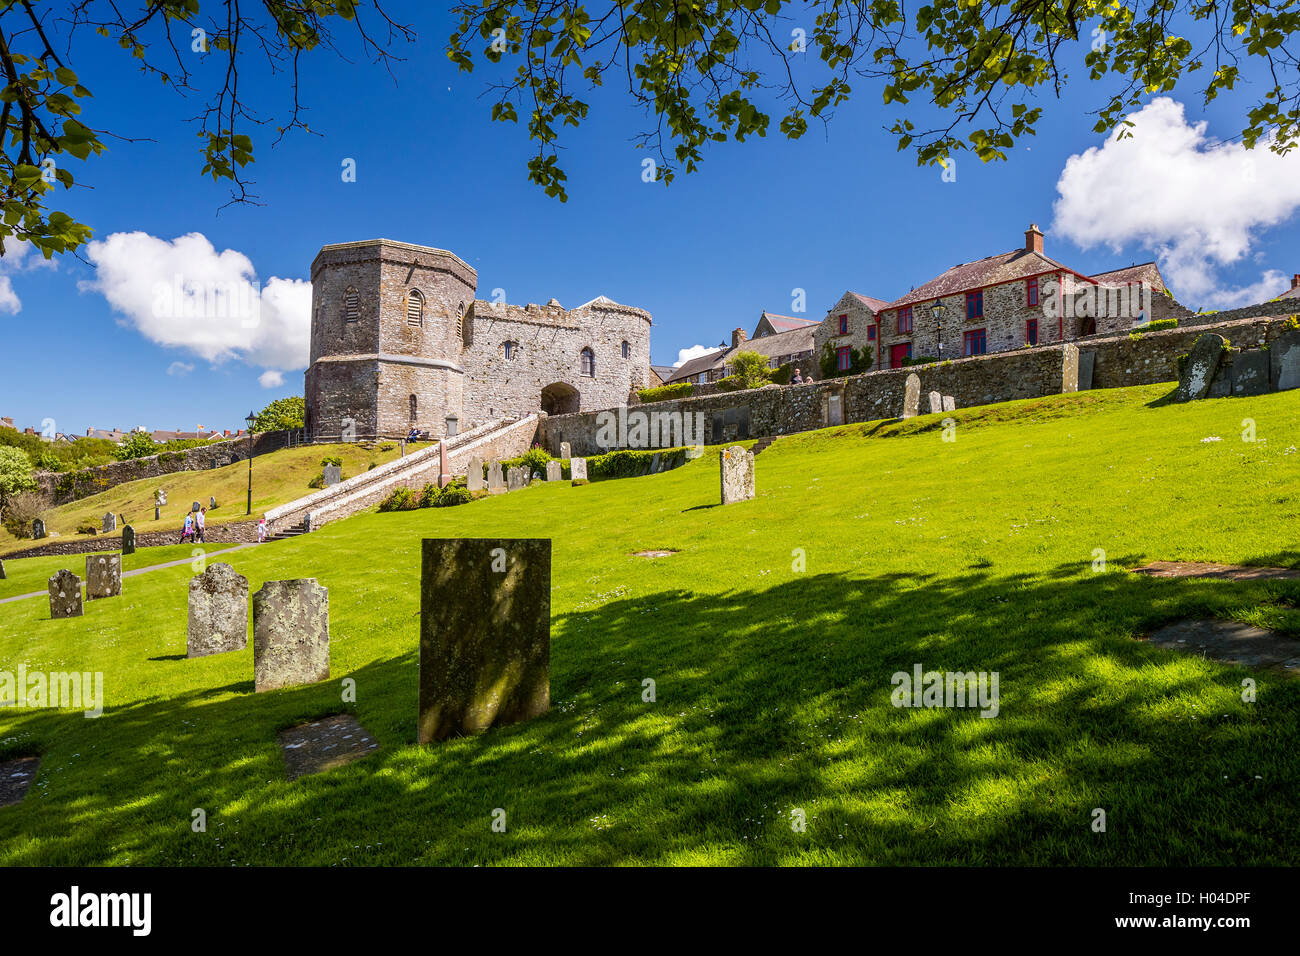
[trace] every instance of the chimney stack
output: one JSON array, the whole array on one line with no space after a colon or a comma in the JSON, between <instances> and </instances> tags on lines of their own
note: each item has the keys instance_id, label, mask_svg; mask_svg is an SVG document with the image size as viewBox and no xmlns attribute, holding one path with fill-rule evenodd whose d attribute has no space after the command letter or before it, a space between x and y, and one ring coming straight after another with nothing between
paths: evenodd
<instances>
[{"instance_id":1,"label":"chimney stack","mask_svg":"<svg viewBox=\"0 0 1300 956\"><path fill-rule=\"evenodd\" d=\"M1293 274L1291 285L1291 289L1300 288L1300 273Z\"/></svg>"},{"instance_id":2,"label":"chimney stack","mask_svg":"<svg viewBox=\"0 0 1300 956\"><path fill-rule=\"evenodd\" d=\"M732 333L732 341L731 348L737 349L748 341L748 336L743 328L735 328Z\"/></svg>"},{"instance_id":3,"label":"chimney stack","mask_svg":"<svg viewBox=\"0 0 1300 956\"><path fill-rule=\"evenodd\" d=\"M1025 233L1025 252L1043 254L1043 233L1039 229L1036 223L1031 223L1030 227Z\"/></svg>"}]
</instances>

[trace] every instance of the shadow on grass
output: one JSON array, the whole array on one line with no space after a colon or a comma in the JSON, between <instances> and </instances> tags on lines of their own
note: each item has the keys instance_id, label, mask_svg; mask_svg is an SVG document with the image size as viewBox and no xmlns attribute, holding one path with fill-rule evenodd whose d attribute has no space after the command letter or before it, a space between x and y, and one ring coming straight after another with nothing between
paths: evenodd
<instances>
[{"instance_id":1,"label":"shadow on grass","mask_svg":"<svg viewBox=\"0 0 1300 956\"><path fill-rule=\"evenodd\" d=\"M254 696L246 682L108 711L98 722L46 711L28 715L8 745L44 753L39 779L23 804L0 811L0 864L122 863L182 864L773 863L1186 865L1300 862L1300 844L1277 836L1297 832L1300 756L1295 747L1300 698L1295 682L1213 664L1132 639L1163 622L1189 616L1227 616L1277 595L1300 597L1300 585L1143 580L1124 573L1084 574L1072 563L1039 574L793 575L762 588L713 594L671 589L559 614L553 623L551 712L535 721L429 747L415 746L416 653L412 650L309 687ZM276 739L279 730L340 711L354 713L383 749L356 764L289 783ZM999 714L987 720L976 709L901 709L891 705L892 676L923 670L999 673ZM357 703L340 706L339 679L356 679ZM1258 680L1258 704L1241 701L1242 676ZM807 832L795 832L788 821L796 807L807 815ZM1094 808L1107 810L1107 833L1091 831ZM190 827L196 807L207 813L206 833ZM505 834L490 827L497 809L507 813Z\"/></svg>"}]
</instances>

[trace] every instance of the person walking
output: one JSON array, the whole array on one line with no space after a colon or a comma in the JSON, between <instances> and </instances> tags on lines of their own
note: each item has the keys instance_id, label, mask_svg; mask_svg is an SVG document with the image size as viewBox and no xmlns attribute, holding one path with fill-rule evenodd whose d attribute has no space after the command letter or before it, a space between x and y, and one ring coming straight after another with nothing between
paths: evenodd
<instances>
[{"instance_id":1,"label":"person walking","mask_svg":"<svg viewBox=\"0 0 1300 956\"><path fill-rule=\"evenodd\" d=\"M193 527L193 518L191 513L187 512L185 516L180 543L185 543L187 539L192 540L194 532Z\"/></svg>"},{"instance_id":2,"label":"person walking","mask_svg":"<svg viewBox=\"0 0 1300 956\"><path fill-rule=\"evenodd\" d=\"M267 529L267 523L264 514L260 519L257 527L258 539L259 544L264 543L266 539Z\"/></svg>"},{"instance_id":3,"label":"person walking","mask_svg":"<svg viewBox=\"0 0 1300 956\"><path fill-rule=\"evenodd\" d=\"M195 515L196 521L196 534L195 538L196 542L206 542L205 535L205 522L206 508L200 508L199 512Z\"/></svg>"}]
</instances>

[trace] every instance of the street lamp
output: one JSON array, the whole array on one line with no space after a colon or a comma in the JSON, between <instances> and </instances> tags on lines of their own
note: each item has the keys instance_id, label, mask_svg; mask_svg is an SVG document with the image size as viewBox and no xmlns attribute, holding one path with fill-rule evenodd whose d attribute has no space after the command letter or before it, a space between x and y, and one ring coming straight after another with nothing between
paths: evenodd
<instances>
[{"instance_id":1,"label":"street lamp","mask_svg":"<svg viewBox=\"0 0 1300 956\"><path fill-rule=\"evenodd\" d=\"M253 456L253 436L252 427L256 417L254 412L250 411L246 419L249 444L249 451L248 458L249 462L248 485L246 514L251 515L252 474Z\"/></svg>"},{"instance_id":2,"label":"street lamp","mask_svg":"<svg viewBox=\"0 0 1300 956\"><path fill-rule=\"evenodd\" d=\"M943 347L942 334L942 320L947 310L947 306L943 304L940 298L937 298L931 308L931 311L935 318L938 336L938 358L942 361L942 351Z\"/></svg>"}]
</instances>

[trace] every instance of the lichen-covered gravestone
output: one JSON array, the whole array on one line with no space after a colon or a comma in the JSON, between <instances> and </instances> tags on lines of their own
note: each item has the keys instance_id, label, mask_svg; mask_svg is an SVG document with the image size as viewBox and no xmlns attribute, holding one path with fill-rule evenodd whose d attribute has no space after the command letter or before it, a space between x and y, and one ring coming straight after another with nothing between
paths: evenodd
<instances>
[{"instance_id":1,"label":"lichen-covered gravestone","mask_svg":"<svg viewBox=\"0 0 1300 956\"><path fill-rule=\"evenodd\" d=\"M906 377L902 417L906 418L915 417L919 413L920 381L918 374L911 373Z\"/></svg>"},{"instance_id":2,"label":"lichen-covered gravestone","mask_svg":"<svg viewBox=\"0 0 1300 956\"><path fill-rule=\"evenodd\" d=\"M1062 348L1062 393L1072 393L1079 391L1079 350L1073 343L1066 343Z\"/></svg>"},{"instance_id":3,"label":"lichen-covered gravestone","mask_svg":"<svg viewBox=\"0 0 1300 956\"><path fill-rule=\"evenodd\" d=\"M730 446L722 451L720 458L721 486L721 501L723 505L737 501L755 498L754 457L752 453L740 446Z\"/></svg>"},{"instance_id":4,"label":"lichen-covered gravestone","mask_svg":"<svg viewBox=\"0 0 1300 956\"><path fill-rule=\"evenodd\" d=\"M201 574L192 577L189 586L188 611L187 656L192 658L244 649L247 645L247 627L249 587L247 578L237 573L229 564L217 562L211 565Z\"/></svg>"},{"instance_id":5,"label":"lichen-covered gravestone","mask_svg":"<svg viewBox=\"0 0 1300 956\"><path fill-rule=\"evenodd\" d=\"M329 678L328 591L313 578L268 581L253 595L254 675L256 692L321 681Z\"/></svg>"},{"instance_id":6,"label":"lichen-covered gravestone","mask_svg":"<svg viewBox=\"0 0 1300 956\"><path fill-rule=\"evenodd\" d=\"M52 620L83 615L83 608L80 579L70 570L62 569L48 580L50 612Z\"/></svg>"},{"instance_id":7,"label":"lichen-covered gravestone","mask_svg":"<svg viewBox=\"0 0 1300 956\"><path fill-rule=\"evenodd\" d=\"M585 458L572 458L570 461L570 467L571 479L575 482L585 482L588 480L587 469L587 462Z\"/></svg>"},{"instance_id":8,"label":"lichen-covered gravestone","mask_svg":"<svg viewBox=\"0 0 1300 956\"><path fill-rule=\"evenodd\" d=\"M483 731L489 727L524 721L549 710L551 543L549 539L425 539L422 552L418 722L418 739L420 744Z\"/></svg>"},{"instance_id":9,"label":"lichen-covered gravestone","mask_svg":"<svg viewBox=\"0 0 1300 956\"><path fill-rule=\"evenodd\" d=\"M1270 352L1261 349L1243 351L1235 355L1231 368L1230 389L1232 396L1245 397L1262 395L1270 392Z\"/></svg>"},{"instance_id":10,"label":"lichen-covered gravestone","mask_svg":"<svg viewBox=\"0 0 1300 956\"><path fill-rule=\"evenodd\" d=\"M567 459L571 458L571 446L569 442L561 442L560 449L560 453L559 457L562 459Z\"/></svg>"},{"instance_id":11,"label":"lichen-covered gravestone","mask_svg":"<svg viewBox=\"0 0 1300 956\"><path fill-rule=\"evenodd\" d=\"M507 469L506 478L506 482L508 490L513 491L520 490L527 485L527 469L523 466L516 466Z\"/></svg>"},{"instance_id":12,"label":"lichen-covered gravestone","mask_svg":"<svg viewBox=\"0 0 1300 956\"><path fill-rule=\"evenodd\" d=\"M132 525L127 524L123 526L122 535L122 545L121 550L123 555L134 554L136 550L136 539L135 530Z\"/></svg>"},{"instance_id":13,"label":"lichen-covered gravestone","mask_svg":"<svg viewBox=\"0 0 1300 956\"><path fill-rule=\"evenodd\" d=\"M209 496L209 510L213 510L217 508L217 502L214 496Z\"/></svg>"},{"instance_id":14,"label":"lichen-covered gravestone","mask_svg":"<svg viewBox=\"0 0 1300 956\"><path fill-rule=\"evenodd\" d=\"M1270 345L1269 351L1271 366L1270 375L1272 386L1275 390L1288 390L1300 387L1300 331L1292 330L1286 332Z\"/></svg>"},{"instance_id":15,"label":"lichen-covered gravestone","mask_svg":"<svg viewBox=\"0 0 1300 956\"><path fill-rule=\"evenodd\" d=\"M121 595L121 554L102 555L86 555L86 600L117 596Z\"/></svg>"},{"instance_id":16,"label":"lichen-covered gravestone","mask_svg":"<svg viewBox=\"0 0 1300 956\"><path fill-rule=\"evenodd\" d=\"M943 411L943 398L940 392L936 391L931 391L928 396L929 400L930 413L939 413Z\"/></svg>"},{"instance_id":17,"label":"lichen-covered gravestone","mask_svg":"<svg viewBox=\"0 0 1300 956\"><path fill-rule=\"evenodd\" d=\"M472 492L484 490L485 486L485 481L482 461L477 458L471 458L468 463L466 476L467 480L467 489Z\"/></svg>"},{"instance_id":18,"label":"lichen-covered gravestone","mask_svg":"<svg viewBox=\"0 0 1300 956\"><path fill-rule=\"evenodd\" d=\"M1175 401L1181 402L1205 398L1208 393L1221 359L1226 340L1220 335L1211 332L1199 335L1192 348L1175 394Z\"/></svg>"},{"instance_id":19,"label":"lichen-covered gravestone","mask_svg":"<svg viewBox=\"0 0 1300 956\"><path fill-rule=\"evenodd\" d=\"M954 396L943 396L942 401L942 411L947 412L952 412L956 410L955 401Z\"/></svg>"},{"instance_id":20,"label":"lichen-covered gravestone","mask_svg":"<svg viewBox=\"0 0 1300 956\"><path fill-rule=\"evenodd\" d=\"M489 463L487 480L488 482L488 490L490 494L498 494L505 493L507 490L503 477L501 464L499 460L493 460Z\"/></svg>"},{"instance_id":21,"label":"lichen-covered gravestone","mask_svg":"<svg viewBox=\"0 0 1300 956\"><path fill-rule=\"evenodd\" d=\"M547 461L546 468L546 481L551 482L562 480L562 467L560 461L556 460Z\"/></svg>"},{"instance_id":22,"label":"lichen-covered gravestone","mask_svg":"<svg viewBox=\"0 0 1300 956\"><path fill-rule=\"evenodd\" d=\"M102 523L102 529L103 533L110 533L116 530L117 524L117 518L113 513L109 512L103 516Z\"/></svg>"},{"instance_id":23,"label":"lichen-covered gravestone","mask_svg":"<svg viewBox=\"0 0 1300 956\"><path fill-rule=\"evenodd\" d=\"M43 539L46 535L46 528L43 519L39 518L35 518L33 521L33 528L32 535L33 539Z\"/></svg>"},{"instance_id":24,"label":"lichen-covered gravestone","mask_svg":"<svg viewBox=\"0 0 1300 956\"><path fill-rule=\"evenodd\" d=\"M329 487L341 483L341 466L331 464L323 466L323 487Z\"/></svg>"}]
</instances>

